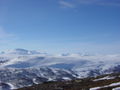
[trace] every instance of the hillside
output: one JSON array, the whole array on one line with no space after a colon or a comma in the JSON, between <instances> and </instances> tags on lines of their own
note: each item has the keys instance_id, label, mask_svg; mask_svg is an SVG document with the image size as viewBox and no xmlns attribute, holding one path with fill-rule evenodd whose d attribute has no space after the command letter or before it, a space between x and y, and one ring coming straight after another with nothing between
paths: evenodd
<instances>
[{"instance_id":1,"label":"hillside","mask_svg":"<svg viewBox=\"0 0 120 90\"><path fill-rule=\"evenodd\" d=\"M16 90L120 90L118 87L120 87L120 73L116 73L118 74L113 74L103 75L96 77L87 78L81 79L77 79L69 81L65 81L49 82L44 82L43 84L33 85L34 86L18 89Z\"/></svg>"}]
</instances>

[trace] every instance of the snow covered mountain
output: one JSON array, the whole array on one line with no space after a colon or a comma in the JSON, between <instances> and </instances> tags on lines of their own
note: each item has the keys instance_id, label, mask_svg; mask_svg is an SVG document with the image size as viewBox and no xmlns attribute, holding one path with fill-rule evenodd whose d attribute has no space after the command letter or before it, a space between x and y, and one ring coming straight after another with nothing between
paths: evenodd
<instances>
[{"instance_id":1,"label":"snow covered mountain","mask_svg":"<svg viewBox=\"0 0 120 90\"><path fill-rule=\"evenodd\" d=\"M13 50L2 51L1 54L18 54L19 55L43 54L43 53L40 52L40 51L35 51L35 50L30 51L30 50L25 50L25 49L18 48ZM45 53L44 54L45 54Z\"/></svg>"},{"instance_id":2,"label":"snow covered mountain","mask_svg":"<svg viewBox=\"0 0 120 90\"><path fill-rule=\"evenodd\" d=\"M80 78L92 76L102 75L103 74L107 74L111 73L120 72L120 55L89 55L73 54L69 54L53 55L49 55L45 53L42 53L38 51L31 51L23 49L14 49L16 50L3 51L0 55L0 82L5 84L1 84L3 85L7 85L11 87L11 86L6 83L8 83L18 88L21 87L30 85L34 83L33 81L37 79L34 78L40 78L38 82L39 83L44 81L53 80L60 80L67 79ZM15 85L16 80L19 81L17 85ZM31 81L27 84L29 82L25 81L27 80ZM24 86L23 83L20 82L24 82ZM42 68L42 72L41 70ZM23 81L21 81L22 79ZM47 74L44 74L45 73Z\"/></svg>"},{"instance_id":3,"label":"snow covered mountain","mask_svg":"<svg viewBox=\"0 0 120 90\"><path fill-rule=\"evenodd\" d=\"M68 80L75 79L76 75L76 74L73 73L73 72L61 69L56 69L44 67L42 68L37 68L21 69L12 69L14 68L10 69L11 68L7 69L9 68L0 69L0 83L1 81L0 86L1 86L3 90L15 89L24 87L26 86L30 86L34 84L39 84L43 82L52 81L66 80L66 79Z\"/></svg>"}]
</instances>

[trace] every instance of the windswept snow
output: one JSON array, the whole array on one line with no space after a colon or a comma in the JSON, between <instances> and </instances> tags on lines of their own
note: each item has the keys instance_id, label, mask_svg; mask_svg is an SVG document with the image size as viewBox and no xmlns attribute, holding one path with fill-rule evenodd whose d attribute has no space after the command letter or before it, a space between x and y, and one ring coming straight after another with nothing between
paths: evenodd
<instances>
[{"instance_id":1,"label":"windswept snow","mask_svg":"<svg viewBox=\"0 0 120 90\"><path fill-rule=\"evenodd\" d=\"M120 87L116 87L118 88L114 88L111 90L120 90Z\"/></svg>"},{"instance_id":2,"label":"windswept snow","mask_svg":"<svg viewBox=\"0 0 120 90\"><path fill-rule=\"evenodd\" d=\"M7 83L10 87L11 90L16 89L16 87L10 83Z\"/></svg>"},{"instance_id":3,"label":"windswept snow","mask_svg":"<svg viewBox=\"0 0 120 90\"><path fill-rule=\"evenodd\" d=\"M98 87L90 88L90 90L96 90L104 88L116 86L120 85L120 82L116 82L118 83L113 83L109 85Z\"/></svg>"},{"instance_id":4,"label":"windswept snow","mask_svg":"<svg viewBox=\"0 0 120 90\"><path fill-rule=\"evenodd\" d=\"M93 87L95 88L90 88L90 90L97 90L102 88L100 87Z\"/></svg>"},{"instance_id":5,"label":"windswept snow","mask_svg":"<svg viewBox=\"0 0 120 90\"><path fill-rule=\"evenodd\" d=\"M104 80L114 79L115 77L106 76L106 77L101 78L93 80L93 81L97 81Z\"/></svg>"}]
</instances>

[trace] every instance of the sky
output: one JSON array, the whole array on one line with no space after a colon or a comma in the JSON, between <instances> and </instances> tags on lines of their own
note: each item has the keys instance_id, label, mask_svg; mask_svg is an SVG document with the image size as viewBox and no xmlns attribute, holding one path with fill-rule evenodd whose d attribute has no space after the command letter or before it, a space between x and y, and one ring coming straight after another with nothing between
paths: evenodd
<instances>
[{"instance_id":1,"label":"sky","mask_svg":"<svg viewBox=\"0 0 120 90\"><path fill-rule=\"evenodd\" d=\"M0 51L8 49L22 48L26 49L35 50L39 50L51 53L68 53L66 52L75 53L79 52L94 53L103 53L101 54L110 53L120 53L120 0L0 0Z\"/></svg>"}]
</instances>

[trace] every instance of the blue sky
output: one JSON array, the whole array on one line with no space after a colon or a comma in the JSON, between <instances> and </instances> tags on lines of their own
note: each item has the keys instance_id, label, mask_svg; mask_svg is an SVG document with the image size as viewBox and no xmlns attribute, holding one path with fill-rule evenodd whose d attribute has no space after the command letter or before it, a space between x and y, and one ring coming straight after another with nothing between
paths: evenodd
<instances>
[{"instance_id":1,"label":"blue sky","mask_svg":"<svg viewBox=\"0 0 120 90\"><path fill-rule=\"evenodd\" d=\"M51 52L49 53L76 52L100 53L120 53L120 4L120 0L0 0L0 50L19 48L32 49L38 49L42 51Z\"/></svg>"}]
</instances>

